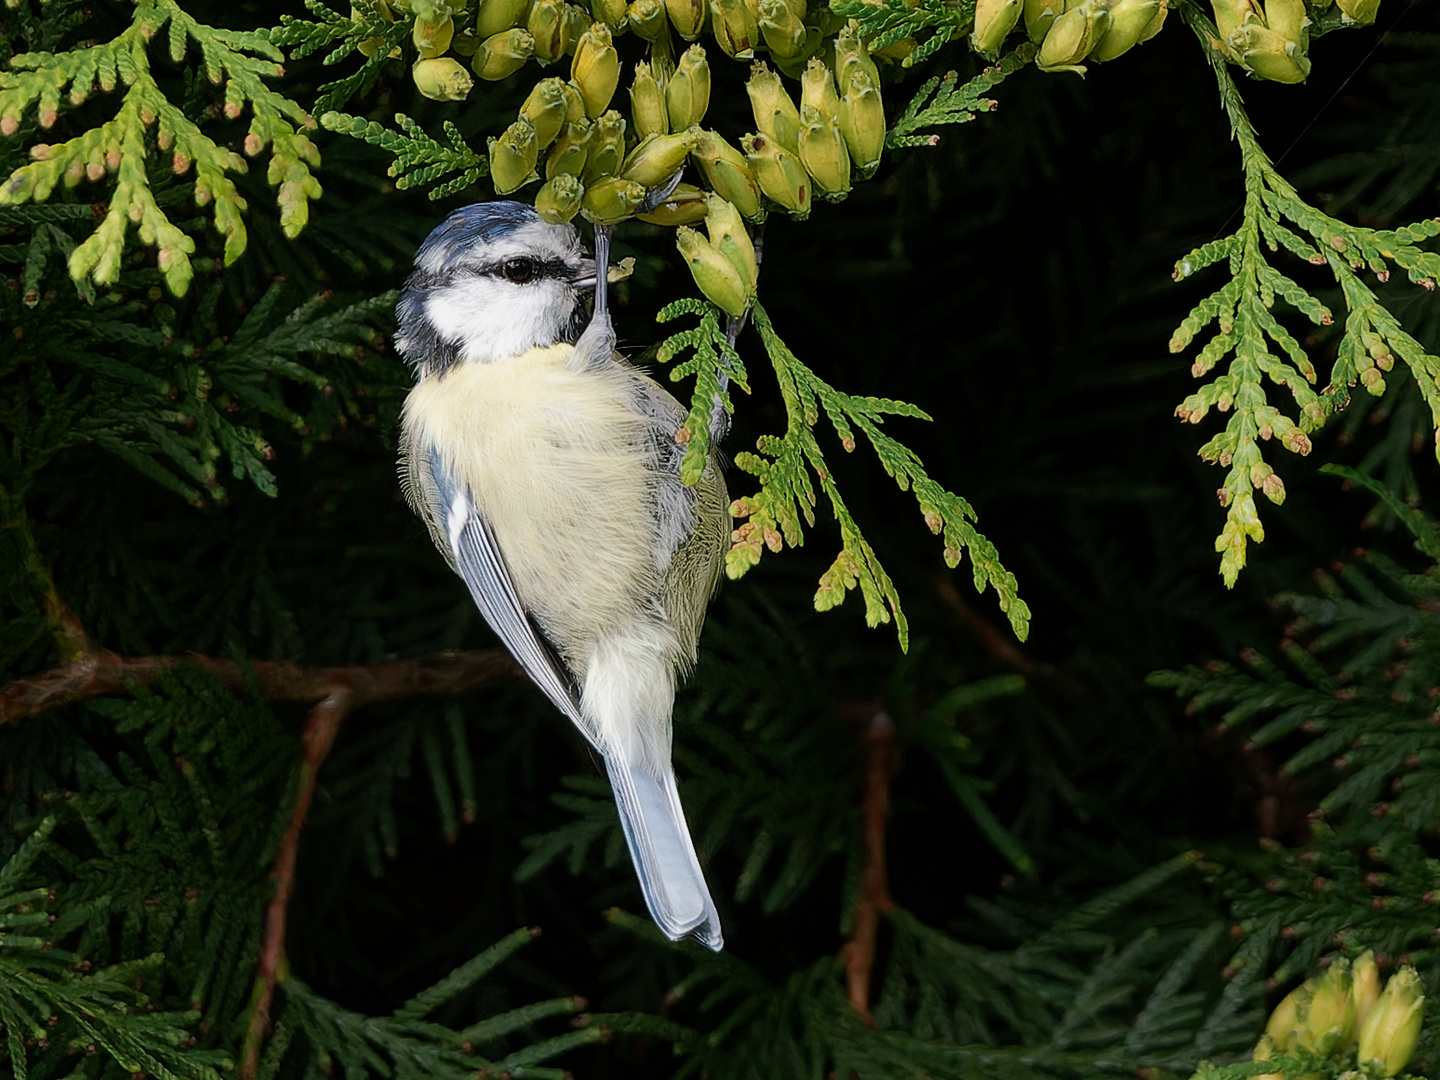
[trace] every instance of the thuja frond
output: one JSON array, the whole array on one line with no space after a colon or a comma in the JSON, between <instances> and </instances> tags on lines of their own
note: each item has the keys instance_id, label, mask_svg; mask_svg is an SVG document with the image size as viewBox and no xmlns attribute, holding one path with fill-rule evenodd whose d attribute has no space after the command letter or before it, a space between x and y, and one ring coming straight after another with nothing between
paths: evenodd
<instances>
[{"instance_id":1,"label":"thuja frond","mask_svg":"<svg viewBox=\"0 0 1440 1080\"><path fill-rule=\"evenodd\" d=\"M1242 223L1237 233L1201 246L1179 261L1173 274L1178 281L1225 259L1231 279L1195 306L1171 339L1170 352L1180 353L1213 322L1218 330L1201 348L1190 370L1198 379L1208 375L1229 356L1229 364L1176 409L1178 417L1198 424L1213 409L1231 413L1224 431L1200 448L1200 456L1229 470L1218 495L1228 517L1216 544L1223 580L1232 586L1246 562L1248 542L1265 538L1253 492L1257 489L1278 506L1285 498L1284 484L1264 457L1260 443L1274 439L1293 454L1309 454L1311 433L1350 401L1350 390L1358 381L1370 395L1379 396L1397 356L1408 365L1436 425L1440 427L1440 362L1407 333L1360 275L1368 270L1384 283L1392 265L1406 271L1410 280L1432 290L1440 273L1440 255L1417 246L1440 232L1440 221L1428 220L1389 231L1349 226L1307 205L1263 153L1222 55L1210 46L1215 30L1192 4L1181 9L1196 33L1215 72L1222 101L1241 150L1246 189ZM1271 265L1263 251L1282 248L1312 264L1330 268L1345 303L1343 334L1327 385L1316 391L1317 371L1297 338L1272 312L1278 297L1317 326L1331 325L1333 313L1304 287ZM1289 391L1294 403L1291 414L1270 403L1266 381Z\"/></svg>"},{"instance_id":2,"label":"thuja frond","mask_svg":"<svg viewBox=\"0 0 1440 1080\"><path fill-rule=\"evenodd\" d=\"M262 32L219 29L199 23L171 0L139 0L129 26L110 42L61 52L23 53L10 59L13 71L0 73L0 134L15 135L23 118L33 110L42 129L53 127L60 115L63 94L70 105L81 105L96 87L105 92L121 89L121 101L113 118L65 142L32 146L32 162L14 171L0 189L0 206L47 200L58 184L115 177L115 190L100 226L69 255L69 271L76 280L89 276L102 285L118 280L126 233L133 222L141 241L158 249L158 264L172 293L184 294L193 277L194 240L173 222L157 201L147 169L156 151L169 155L168 164L177 176L195 170L195 202L212 206L214 226L225 238L225 262L232 263L246 249L245 202L230 176L247 170L244 158L207 137L162 90L152 73L149 49L153 39L166 29L170 60L181 62L193 42L199 49L206 78L223 91L225 115L237 120L248 105L252 114L243 149L252 158L270 147L269 182L276 187L281 226L288 237L296 236L307 223L309 200L320 196L320 187L311 170L319 165L319 153L304 131L310 121L304 109L265 85L281 74L281 54Z\"/></svg>"},{"instance_id":3,"label":"thuja frond","mask_svg":"<svg viewBox=\"0 0 1440 1080\"><path fill-rule=\"evenodd\" d=\"M717 404L727 413L733 413L733 403L727 388L722 389L721 377L749 393L748 375L743 361L720 325L719 312L715 306L697 298L686 298L667 305L657 316L657 322L668 322L683 314L699 315L699 325L672 335L658 345L657 358L662 362L671 362L687 349L692 352L690 358L674 365L670 373L671 382L694 376L695 382L688 416L677 437L686 444L681 466L681 478L686 485L698 482L708 459L712 422Z\"/></svg>"},{"instance_id":4,"label":"thuja frond","mask_svg":"<svg viewBox=\"0 0 1440 1080\"><path fill-rule=\"evenodd\" d=\"M968 31L974 21L975 0L963 0L953 4L938 0L920 0L915 5L902 0L832 0L830 10L844 18L857 20L871 52L878 52L909 37L916 38L916 48L905 62L907 66L918 63L932 54L948 41Z\"/></svg>"},{"instance_id":5,"label":"thuja frond","mask_svg":"<svg viewBox=\"0 0 1440 1080\"><path fill-rule=\"evenodd\" d=\"M484 1018L463 1028L448 1027L425 1017L467 993L502 962L536 937L536 931L520 928L384 1017L369 1017L345 1009L320 996L292 975L280 985L286 999L277 1020L277 1032L258 1072L259 1080L292 1074L298 1064L309 1075L329 1072L332 1062L342 1067L347 1077L392 1077L396 1080L470 1080L477 1075L506 1075L561 1080L564 1070L538 1064L578 1046L594 1043L608 1036L606 1027L585 1022L576 1030L550 1038L528 1039L537 1024L554 1017L572 1017L586 1006L582 998L564 997L538 1002ZM308 1060L292 1065L288 1059L303 1056Z\"/></svg>"},{"instance_id":6,"label":"thuja frond","mask_svg":"<svg viewBox=\"0 0 1440 1080\"><path fill-rule=\"evenodd\" d=\"M816 486L827 497L841 532L841 552L820 580L814 603L821 612L840 605L848 591L858 588L865 601L866 622L872 626L895 619L902 647L908 646L908 628L895 586L851 515L825 461L814 430L824 413L848 453L856 447L856 431L870 442L885 469L902 490L913 490L926 525L943 539L945 560L953 569L969 549L977 592L993 586L1015 633L1023 640L1028 630L1029 609L1019 597L1014 576L1004 569L992 544L973 528L974 511L964 499L942 488L926 474L916 454L880 430L886 415L929 418L915 406L894 400L848 395L832 387L797 359L779 337L762 305L755 303L752 318L777 374L789 424L784 435L761 437L757 453L743 452L735 456L736 467L760 479L760 491L736 500L731 513L747 520L738 530L725 564L728 575L737 579L758 562L765 548L777 553L783 545L801 546L806 526L815 526Z\"/></svg>"},{"instance_id":7,"label":"thuja frond","mask_svg":"<svg viewBox=\"0 0 1440 1080\"><path fill-rule=\"evenodd\" d=\"M956 73L952 70L941 77L932 77L923 84L902 113L891 126L886 137L887 148L934 145L939 136L916 134L922 129L966 122L975 118L977 113L991 111L996 108L996 102L981 95L1030 62L1037 51L1033 45L1026 42L963 84L958 82Z\"/></svg>"},{"instance_id":8,"label":"thuja frond","mask_svg":"<svg viewBox=\"0 0 1440 1080\"><path fill-rule=\"evenodd\" d=\"M286 391L298 383L322 399L335 373L318 370L327 363L348 362L372 343L394 300L392 293L344 306L323 295L296 306L288 289L279 282L253 307L230 342L204 339L214 331L200 315L186 321L166 305L143 305L117 295L102 296L93 308L55 311L45 305L18 318L8 360L13 367L12 393L0 410L0 428L26 436L27 455L7 482L19 492L56 451L91 442L191 502L224 498L219 464L228 462L230 474L274 495L275 482L268 463L274 455L257 422L269 416L300 432L315 419L298 411ZM216 279L205 299L213 304L222 285Z\"/></svg>"},{"instance_id":9,"label":"thuja frond","mask_svg":"<svg viewBox=\"0 0 1440 1080\"><path fill-rule=\"evenodd\" d=\"M1231 912L1246 938L1268 940L1282 956L1269 975L1278 986L1312 973L1337 946L1352 956L1367 948L1384 957L1407 956L1422 969L1440 960L1432 925L1440 878L1428 849L1440 800L1440 729L1436 723L1434 686L1440 681L1440 591L1433 566L1414 574L1376 551L1363 551L1335 574L1317 573L1315 591L1278 598L1293 616L1273 658L1258 650L1245 650L1238 665L1214 664L1151 676L1152 684L1173 689L1197 710L1218 714L1221 730L1234 729L1257 747L1282 754L1282 771L1304 783L1318 800L1304 848L1290 849L1268 841L1262 877L1236 874ZM1421 543L1433 547L1435 526L1427 521L1415 530Z\"/></svg>"},{"instance_id":10,"label":"thuja frond","mask_svg":"<svg viewBox=\"0 0 1440 1080\"><path fill-rule=\"evenodd\" d=\"M289 15L281 15L281 26L271 31L269 37L273 44L292 47L289 55L296 60L333 45L322 61L328 66L339 62L358 50L365 59L361 67L344 78L318 87L315 111L321 113L341 108L354 96L367 93L372 89L386 60L410 38L410 24L403 20L397 22L388 5L381 0L355 0L348 18L330 9L320 0L304 0L306 8L317 18L312 22Z\"/></svg>"},{"instance_id":11,"label":"thuja frond","mask_svg":"<svg viewBox=\"0 0 1440 1080\"><path fill-rule=\"evenodd\" d=\"M396 114L395 120L402 133L391 130L376 122L331 111L323 114L319 120L325 128L368 142L394 155L395 159L387 171L400 189L429 184L450 173L459 173L428 191L430 199L439 199L464 189L489 173L489 159L471 150L454 124L447 120L443 124L448 146L428 136L419 125L404 114Z\"/></svg>"},{"instance_id":12,"label":"thuja frond","mask_svg":"<svg viewBox=\"0 0 1440 1080\"><path fill-rule=\"evenodd\" d=\"M133 700L96 699L81 718L43 720L11 737L12 822L20 826L36 806L46 808L0 873L0 1007L9 1040L0 1050L13 1075L100 1075L92 1054L111 1059L126 1073L211 1080L231 1068L228 1054L196 1041L204 1031L237 1014L248 990L244 972L253 959L262 906L271 888L265 871L295 746L263 705L244 701L197 673L181 670L163 680L162 692L137 691Z\"/></svg>"}]
</instances>

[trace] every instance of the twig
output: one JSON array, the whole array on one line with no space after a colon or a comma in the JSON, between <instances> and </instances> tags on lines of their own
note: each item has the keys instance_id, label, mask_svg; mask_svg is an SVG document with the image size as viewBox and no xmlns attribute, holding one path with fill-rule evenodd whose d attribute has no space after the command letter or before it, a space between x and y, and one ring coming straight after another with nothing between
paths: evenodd
<instances>
[{"instance_id":1,"label":"twig","mask_svg":"<svg viewBox=\"0 0 1440 1080\"><path fill-rule=\"evenodd\" d=\"M357 696L357 704L429 694L452 694L522 676L519 667L502 648L434 654L428 657L364 667L300 668L287 662L261 661L241 662L197 655L177 656L122 657L109 651L92 651L44 672L15 680L0 689L0 725L30 717L55 707L127 689L131 685L152 686L181 666L191 666L208 674L230 689L241 693L255 685L266 700L321 702L341 688Z\"/></svg>"},{"instance_id":2,"label":"twig","mask_svg":"<svg viewBox=\"0 0 1440 1080\"><path fill-rule=\"evenodd\" d=\"M841 958L845 966L850 1004L867 1025L874 1027L869 1009L870 983L875 959L877 934L880 916L895 906L888 892L885 846L885 828L893 763L892 754L893 724L887 713L878 710L872 717L864 737L866 748L866 773L863 800L864 859L851 939L841 950Z\"/></svg>"},{"instance_id":3,"label":"twig","mask_svg":"<svg viewBox=\"0 0 1440 1080\"><path fill-rule=\"evenodd\" d=\"M1035 660L1008 634L998 629L972 607L948 576L941 575L935 578L937 592L941 600L954 611L979 639L982 647L997 661L1030 678L1042 678L1059 684L1072 694L1082 697L1090 697L1090 691L1080 682L1051 664Z\"/></svg>"},{"instance_id":4,"label":"twig","mask_svg":"<svg viewBox=\"0 0 1440 1080\"><path fill-rule=\"evenodd\" d=\"M0 511L3 515L4 528L13 533L25 571L42 603L57 651L62 661L73 661L91 651L91 646L82 624L59 594L49 567L41 554L28 518L20 506L20 501L7 490L0 488Z\"/></svg>"},{"instance_id":5,"label":"twig","mask_svg":"<svg viewBox=\"0 0 1440 1080\"><path fill-rule=\"evenodd\" d=\"M246 1035L240 1073L242 1080L252 1080L257 1070L263 1039L270 1031L270 1008L283 957L289 899L293 891L300 835L312 801L319 769L331 749L341 724L350 711L364 703L364 698L349 686L336 686L333 691L309 711L302 737L304 758L297 775L299 791L291 817L281 838L271 876L275 883L274 893L267 907L264 936L259 955L257 992Z\"/></svg>"}]
</instances>

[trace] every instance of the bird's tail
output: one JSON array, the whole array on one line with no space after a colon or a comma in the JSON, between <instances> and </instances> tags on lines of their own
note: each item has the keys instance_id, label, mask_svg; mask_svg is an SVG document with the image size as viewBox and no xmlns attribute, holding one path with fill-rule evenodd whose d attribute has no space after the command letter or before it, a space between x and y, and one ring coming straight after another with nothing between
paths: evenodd
<instances>
[{"instance_id":1,"label":"bird's tail","mask_svg":"<svg viewBox=\"0 0 1440 1080\"><path fill-rule=\"evenodd\" d=\"M724 947L719 919L691 841L672 770L663 766L663 776L654 776L644 764L624 761L621 752L606 753L607 770L614 790L622 826L650 915L672 941L691 936L715 952Z\"/></svg>"}]
</instances>

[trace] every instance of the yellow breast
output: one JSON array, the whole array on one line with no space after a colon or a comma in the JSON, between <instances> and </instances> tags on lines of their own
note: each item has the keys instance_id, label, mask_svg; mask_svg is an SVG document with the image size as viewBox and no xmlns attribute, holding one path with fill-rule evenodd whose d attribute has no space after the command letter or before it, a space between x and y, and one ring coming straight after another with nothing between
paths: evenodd
<instances>
[{"instance_id":1,"label":"yellow breast","mask_svg":"<svg viewBox=\"0 0 1440 1080\"><path fill-rule=\"evenodd\" d=\"M589 638L634 618L636 606L657 590L649 543L654 464L647 443L646 419L633 408L638 376L621 366L575 372L566 366L573 352L571 345L554 345L490 363L463 363L415 388L406 401L402 423L417 447L436 447L455 478L465 484L497 538L521 600L563 649L567 638ZM574 598L584 596L586 611L578 626Z\"/></svg>"}]
</instances>

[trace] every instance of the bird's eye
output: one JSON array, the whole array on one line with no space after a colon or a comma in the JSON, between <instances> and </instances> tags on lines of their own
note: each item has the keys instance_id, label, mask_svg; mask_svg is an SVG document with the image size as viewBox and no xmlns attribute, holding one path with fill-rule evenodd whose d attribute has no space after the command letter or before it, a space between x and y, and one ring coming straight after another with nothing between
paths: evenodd
<instances>
[{"instance_id":1,"label":"bird's eye","mask_svg":"<svg viewBox=\"0 0 1440 1080\"><path fill-rule=\"evenodd\" d=\"M502 273L506 280L516 284L527 284L536 277L536 266L533 259L522 257L514 257L505 260L501 267Z\"/></svg>"}]
</instances>

